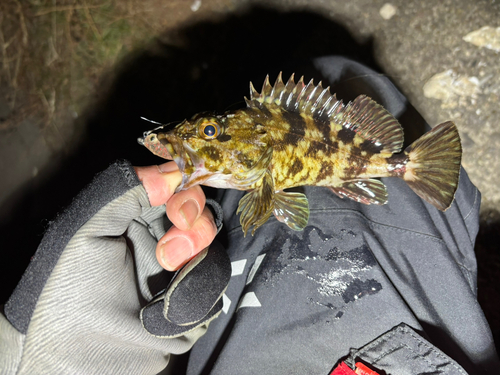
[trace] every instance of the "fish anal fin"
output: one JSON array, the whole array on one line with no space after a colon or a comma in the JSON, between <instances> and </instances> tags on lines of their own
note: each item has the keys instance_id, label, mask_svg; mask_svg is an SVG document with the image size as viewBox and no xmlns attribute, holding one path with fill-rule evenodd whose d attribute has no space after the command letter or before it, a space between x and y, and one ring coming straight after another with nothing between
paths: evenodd
<instances>
[{"instance_id":1,"label":"fish anal fin","mask_svg":"<svg viewBox=\"0 0 500 375\"><path fill-rule=\"evenodd\" d=\"M260 184L254 189L242 197L238 205L237 214L241 212L240 221L245 237L249 229L249 228L253 226L252 235L254 234L257 228L264 224L273 212L274 200L274 184L271 172L266 170Z\"/></svg>"},{"instance_id":2,"label":"fish anal fin","mask_svg":"<svg viewBox=\"0 0 500 375\"><path fill-rule=\"evenodd\" d=\"M388 199L388 194L384 183L375 179L358 179L344 182L343 184L330 188L334 193L341 197L346 197L358 202L369 205L371 204L382 205L387 203Z\"/></svg>"},{"instance_id":3,"label":"fish anal fin","mask_svg":"<svg viewBox=\"0 0 500 375\"><path fill-rule=\"evenodd\" d=\"M308 222L309 214L309 210L308 199L304 194L296 192L287 192L281 191L274 194L274 209L273 211L275 216L279 221L284 223L293 230L298 231L304 229Z\"/></svg>"}]
</instances>

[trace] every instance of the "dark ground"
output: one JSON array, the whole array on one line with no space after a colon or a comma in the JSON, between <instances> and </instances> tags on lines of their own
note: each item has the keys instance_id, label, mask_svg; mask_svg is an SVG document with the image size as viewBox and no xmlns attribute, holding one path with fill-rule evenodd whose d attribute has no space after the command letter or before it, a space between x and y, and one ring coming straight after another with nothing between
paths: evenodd
<instances>
[{"instance_id":1,"label":"dark ground","mask_svg":"<svg viewBox=\"0 0 500 375\"><path fill-rule=\"evenodd\" d=\"M491 20L500 26L499 6L493 2L476 2L473 8L466 2L392 2L398 11L387 21L378 12L385 2L354 1L345 3L338 1L324 2L274 1L272 7L260 7L257 2L211 1L203 2L155 1L114 3L41 1L36 3L9 1L0 6L0 43L3 47L0 95L0 191L1 303L6 300L33 254L49 222L94 175L117 159L127 159L137 165L158 164L158 159L140 147L135 140L152 125L139 120L141 116L162 122L181 120L201 110L223 111L233 105L239 105L248 91L248 80L259 84L267 73L274 78L281 69L286 77L293 72L311 77L307 62L313 57L336 54L351 57L390 77L432 125L453 117L464 138L464 164L474 183L480 187L485 202L476 249L479 271L479 299L498 342L500 330L500 285L497 280L500 269L500 235L498 178L500 132L498 107L500 80L497 52L472 46L462 40L462 36ZM455 77L480 77L479 92L448 97L441 100L423 95L424 82L448 68L454 69Z\"/></svg>"}]
</instances>

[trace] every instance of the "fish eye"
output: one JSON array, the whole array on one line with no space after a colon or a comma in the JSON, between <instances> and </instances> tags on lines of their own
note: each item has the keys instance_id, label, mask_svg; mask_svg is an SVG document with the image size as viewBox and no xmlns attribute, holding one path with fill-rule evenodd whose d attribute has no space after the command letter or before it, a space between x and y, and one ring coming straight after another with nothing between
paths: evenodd
<instances>
[{"instance_id":1,"label":"fish eye","mask_svg":"<svg viewBox=\"0 0 500 375\"><path fill-rule=\"evenodd\" d=\"M221 131L221 127L220 126L216 121L212 120L205 120L200 123L200 124L198 128L199 135L203 138L207 140L215 139L216 138L220 135Z\"/></svg>"}]
</instances>

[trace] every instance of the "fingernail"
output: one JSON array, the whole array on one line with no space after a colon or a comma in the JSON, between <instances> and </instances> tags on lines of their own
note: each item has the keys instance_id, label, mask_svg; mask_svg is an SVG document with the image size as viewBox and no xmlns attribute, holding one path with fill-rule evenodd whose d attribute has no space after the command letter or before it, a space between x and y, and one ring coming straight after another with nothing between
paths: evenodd
<instances>
[{"instance_id":1,"label":"fingernail","mask_svg":"<svg viewBox=\"0 0 500 375\"><path fill-rule=\"evenodd\" d=\"M189 199L185 202L184 202L179 211L188 225L188 228L191 228L199 214L199 206L197 202L193 199Z\"/></svg>"},{"instance_id":2,"label":"fingernail","mask_svg":"<svg viewBox=\"0 0 500 375\"><path fill-rule=\"evenodd\" d=\"M178 168L175 162L170 161L156 166L158 170L161 174L168 173L178 170Z\"/></svg>"},{"instance_id":3,"label":"fingernail","mask_svg":"<svg viewBox=\"0 0 500 375\"><path fill-rule=\"evenodd\" d=\"M165 267L170 270L174 270L178 268L191 258L193 251L193 247L191 242L183 237L175 237L170 240L164 243L161 248L161 257Z\"/></svg>"}]
</instances>

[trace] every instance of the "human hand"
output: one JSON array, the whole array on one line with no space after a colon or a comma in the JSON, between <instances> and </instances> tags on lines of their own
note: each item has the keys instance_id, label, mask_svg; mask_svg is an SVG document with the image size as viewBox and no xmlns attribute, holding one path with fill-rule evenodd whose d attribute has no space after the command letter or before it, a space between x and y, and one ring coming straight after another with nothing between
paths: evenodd
<instances>
[{"instance_id":1,"label":"human hand","mask_svg":"<svg viewBox=\"0 0 500 375\"><path fill-rule=\"evenodd\" d=\"M114 373L156 374L166 367L170 354L187 352L222 310L222 294L230 280L231 266L227 254L218 242L211 243L216 231L210 211L204 209L206 199L199 188L173 195L181 177L174 164L141 168L134 169L127 161L118 161L97 175L50 224L22 279L0 313L0 343L3 343L0 368L7 364L7 372L19 374L74 372L89 374ZM189 243L181 253L193 258L177 275L166 275L154 254L154 249L158 246L160 263L170 268L179 267L170 259L171 241L180 236ZM177 227L164 235L164 210L159 205L166 202L168 206L167 213ZM197 210L190 211L184 204L192 198ZM161 252L165 248L168 255L162 258Z\"/></svg>"},{"instance_id":2,"label":"human hand","mask_svg":"<svg viewBox=\"0 0 500 375\"><path fill-rule=\"evenodd\" d=\"M156 256L160 265L167 270L172 271L177 270L210 244L214 240L217 230L212 213L205 205L206 198L200 186L196 186L187 190L174 194L175 189L181 182L182 176L174 162L168 162L158 166L138 167L134 168L147 193L151 206L159 206L166 203L166 213L173 225L159 241L156 250Z\"/></svg>"}]
</instances>

